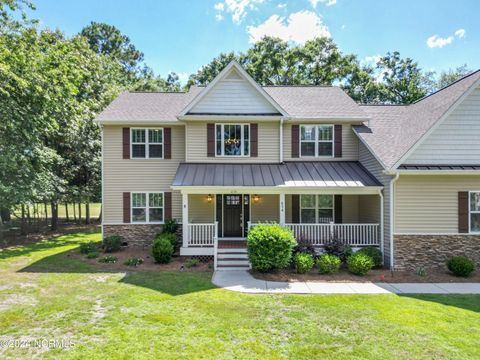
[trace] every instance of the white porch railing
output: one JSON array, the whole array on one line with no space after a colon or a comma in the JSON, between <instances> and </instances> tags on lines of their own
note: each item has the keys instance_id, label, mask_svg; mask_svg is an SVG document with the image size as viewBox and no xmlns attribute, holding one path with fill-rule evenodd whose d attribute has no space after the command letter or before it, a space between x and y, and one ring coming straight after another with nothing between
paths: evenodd
<instances>
[{"instance_id":1,"label":"white porch railing","mask_svg":"<svg viewBox=\"0 0 480 360\"><path fill-rule=\"evenodd\" d=\"M187 242L188 246L213 247L217 236L218 222L211 224L188 224L187 228L188 230L187 238Z\"/></svg>"},{"instance_id":2,"label":"white porch railing","mask_svg":"<svg viewBox=\"0 0 480 360\"><path fill-rule=\"evenodd\" d=\"M301 238L310 241L315 246L322 246L331 242L335 239L337 239L352 246L364 246L371 245L376 246L380 244L379 228L379 224L336 224L332 223L326 224L283 224L292 230L296 240ZM249 229L259 224L248 223Z\"/></svg>"}]
</instances>

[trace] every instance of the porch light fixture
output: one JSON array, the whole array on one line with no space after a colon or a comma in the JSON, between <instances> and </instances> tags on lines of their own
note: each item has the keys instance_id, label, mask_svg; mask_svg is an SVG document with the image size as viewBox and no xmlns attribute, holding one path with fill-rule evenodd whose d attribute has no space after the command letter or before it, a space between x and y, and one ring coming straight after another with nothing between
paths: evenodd
<instances>
[{"instance_id":1,"label":"porch light fixture","mask_svg":"<svg viewBox=\"0 0 480 360\"><path fill-rule=\"evenodd\" d=\"M253 202L256 203L259 201L259 196L260 195L256 194L254 195L253 196Z\"/></svg>"},{"instance_id":2,"label":"porch light fixture","mask_svg":"<svg viewBox=\"0 0 480 360\"><path fill-rule=\"evenodd\" d=\"M207 202L210 203L212 202L213 198L214 197L210 194L208 194L207 197Z\"/></svg>"}]
</instances>

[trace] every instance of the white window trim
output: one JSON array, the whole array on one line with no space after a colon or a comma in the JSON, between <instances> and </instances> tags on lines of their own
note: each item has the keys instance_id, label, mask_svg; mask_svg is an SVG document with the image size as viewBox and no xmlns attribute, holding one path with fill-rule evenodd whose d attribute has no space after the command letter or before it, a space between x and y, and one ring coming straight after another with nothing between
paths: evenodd
<instances>
[{"instance_id":1,"label":"white window trim","mask_svg":"<svg viewBox=\"0 0 480 360\"><path fill-rule=\"evenodd\" d=\"M164 224L165 218L165 196L164 192L160 191L145 192L139 191L132 191L134 192L130 192L130 215L131 223L136 224ZM151 207L154 208L162 208L163 210L162 214L164 218L160 221L156 221L150 222L149 215L149 208L150 210L149 201L149 195L151 194L162 194L162 203L163 201L162 207ZM146 203L145 210L146 212L145 221L134 221L133 218L133 194L145 194L146 196ZM134 208L139 208L143 209L143 207L136 207Z\"/></svg>"},{"instance_id":2,"label":"white window trim","mask_svg":"<svg viewBox=\"0 0 480 360\"><path fill-rule=\"evenodd\" d=\"M307 196L315 196L315 223L313 224L327 224L325 223L320 223L319 220L319 210L324 209L331 209L332 211L332 221L335 222L335 195L325 194L301 194L300 197L299 201L300 209L300 223L303 224L302 214L302 210L305 209L314 209L311 207L302 207L302 204L301 197L306 195ZM320 196L331 196L332 198L332 207L330 208L319 208L319 204L318 197Z\"/></svg>"},{"instance_id":3,"label":"white window trim","mask_svg":"<svg viewBox=\"0 0 480 360\"><path fill-rule=\"evenodd\" d=\"M335 154L335 126L332 124L299 124L299 158L310 158L334 158ZM303 126L312 126L316 127L315 136L315 140L302 140L301 136L302 132L301 130ZM324 127L328 126L332 128L332 140L318 140L319 134L318 127L323 125ZM318 155L318 142L327 143L332 143L332 155ZM302 155L302 142L314 142L314 155Z\"/></svg>"},{"instance_id":4,"label":"white window trim","mask_svg":"<svg viewBox=\"0 0 480 360\"><path fill-rule=\"evenodd\" d=\"M471 195L472 193L476 193L480 194L480 190L475 190L473 191L469 191L468 194L468 222L469 234L473 234L477 235L480 234L480 231L472 231L471 226L471 214L480 214L480 210L472 211L471 208Z\"/></svg>"},{"instance_id":5,"label":"white window trim","mask_svg":"<svg viewBox=\"0 0 480 360\"><path fill-rule=\"evenodd\" d=\"M215 123L215 157L236 158L247 158L251 156L251 128L250 124L234 123ZM241 155L225 155L224 148L224 125L232 125L236 126L237 125L241 126ZM244 125L248 126L248 130L249 136L248 140L249 146L249 150L248 155L244 155L244 146L245 142L244 135ZM221 127L221 135L222 139L221 146L221 155L217 155L217 127L219 124Z\"/></svg>"},{"instance_id":6,"label":"white window trim","mask_svg":"<svg viewBox=\"0 0 480 360\"><path fill-rule=\"evenodd\" d=\"M141 128L137 127L135 128L130 128L130 159L137 160L153 159L156 160L164 159L165 150L164 139L164 128L160 127L160 128L153 127L145 128ZM162 145L162 157L157 157L149 158L149 144L156 145ZM162 142L158 142L152 143L149 142L149 130L162 130ZM145 143L133 143L132 138L133 138L132 134L134 130L141 130L145 131ZM145 157L133 157L133 145L145 145Z\"/></svg>"}]
</instances>

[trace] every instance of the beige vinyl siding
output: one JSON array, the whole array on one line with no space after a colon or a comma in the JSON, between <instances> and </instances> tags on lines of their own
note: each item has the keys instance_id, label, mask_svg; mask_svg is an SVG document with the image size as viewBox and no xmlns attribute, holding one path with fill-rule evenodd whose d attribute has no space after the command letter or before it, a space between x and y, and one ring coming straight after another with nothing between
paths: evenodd
<instances>
[{"instance_id":1,"label":"beige vinyl siding","mask_svg":"<svg viewBox=\"0 0 480 360\"><path fill-rule=\"evenodd\" d=\"M279 222L279 195L259 195L259 199L258 202L251 201L251 219L252 223L263 222L269 221L270 222ZM253 201L253 195L252 198Z\"/></svg>"},{"instance_id":2,"label":"beige vinyl siding","mask_svg":"<svg viewBox=\"0 0 480 360\"><path fill-rule=\"evenodd\" d=\"M395 212L395 234L443 233L448 234L458 233L458 191L480 190L480 176L458 176L454 175L450 176L445 175L441 176L430 175L425 176L401 175L396 183Z\"/></svg>"},{"instance_id":3,"label":"beige vinyl siding","mask_svg":"<svg viewBox=\"0 0 480 360\"><path fill-rule=\"evenodd\" d=\"M391 234L390 225L390 182L393 177L383 174L384 168L363 143L359 140L358 147L359 161L366 169L382 183L384 187L383 191L384 201L384 251L385 261L387 265L390 265L390 238ZM360 211L359 216L360 219L368 217Z\"/></svg>"},{"instance_id":4,"label":"beige vinyl siding","mask_svg":"<svg viewBox=\"0 0 480 360\"><path fill-rule=\"evenodd\" d=\"M232 113L236 114L275 113L279 112L266 100L265 96L256 89L247 81L239 76L234 69L231 74L217 83L206 96L201 99L189 112L192 113L212 113L219 114Z\"/></svg>"},{"instance_id":5,"label":"beige vinyl siding","mask_svg":"<svg viewBox=\"0 0 480 360\"><path fill-rule=\"evenodd\" d=\"M480 87L473 91L417 148L404 163L409 164L480 164Z\"/></svg>"},{"instance_id":6,"label":"beige vinyl siding","mask_svg":"<svg viewBox=\"0 0 480 360\"><path fill-rule=\"evenodd\" d=\"M354 161L358 160L358 137L354 134L350 124L342 124L342 158L336 158L335 157L329 158L321 158L321 161L336 161L343 160ZM292 151L291 134L292 123L284 123L283 138L283 155L284 161L302 161L315 160L315 157L307 157L291 158Z\"/></svg>"},{"instance_id":7,"label":"beige vinyl siding","mask_svg":"<svg viewBox=\"0 0 480 360\"><path fill-rule=\"evenodd\" d=\"M379 195L362 195L359 202L358 213L359 214L358 221L360 223L380 223L380 200Z\"/></svg>"},{"instance_id":8,"label":"beige vinyl siding","mask_svg":"<svg viewBox=\"0 0 480 360\"><path fill-rule=\"evenodd\" d=\"M350 224L353 223L358 223L358 219L359 195L342 195L342 223Z\"/></svg>"},{"instance_id":9,"label":"beige vinyl siding","mask_svg":"<svg viewBox=\"0 0 480 360\"><path fill-rule=\"evenodd\" d=\"M234 122L225 122L212 120L207 122L188 122L186 126L186 144L187 150L186 162L220 162L224 163L229 162L257 163L261 162L266 163L279 162L279 122L250 122L258 124L258 157L235 157L231 156L207 157L207 123L236 123Z\"/></svg>"},{"instance_id":10,"label":"beige vinyl siding","mask_svg":"<svg viewBox=\"0 0 480 360\"><path fill-rule=\"evenodd\" d=\"M104 206L103 210L104 216L103 223L110 224L123 223L123 192L166 192L172 191L172 215L176 219L181 220L181 196L180 192L173 191L170 188L179 163L185 159L184 133L184 126L169 126L172 130L172 159L123 159L122 126L103 126L103 146Z\"/></svg>"},{"instance_id":11,"label":"beige vinyl siding","mask_svg":"<svg viewBox=\"0 0 480 360\"><path fill-rule=\"evenodd\" d=\"M215 196L213 195L210 204L207 200L207 194L191 194L188 199L189 213L189 223L214 223L215 219Z\"/></svg>"}]
</instances>

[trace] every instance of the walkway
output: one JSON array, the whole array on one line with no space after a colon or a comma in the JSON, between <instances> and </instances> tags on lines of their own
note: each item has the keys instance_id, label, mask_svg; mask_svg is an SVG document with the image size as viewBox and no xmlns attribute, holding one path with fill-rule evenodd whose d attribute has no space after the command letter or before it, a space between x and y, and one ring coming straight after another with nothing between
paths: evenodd
<instances>
[{"instance_id":1,"label":"walkway","mask_svg":"<svg viewBox=\"0 0 480 360\"><path fill-rule=\"evenodd\" d=\"M212 281L215 285L233 291L245 293L281 293L304 294L386 294L390 293L401 294L480 294L480 283L357 283L353 282L345 283L308 282L275 282L255 279L248 271L220 271L216 270L213 276Z\"/></svg>"}]
</instances>

